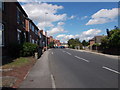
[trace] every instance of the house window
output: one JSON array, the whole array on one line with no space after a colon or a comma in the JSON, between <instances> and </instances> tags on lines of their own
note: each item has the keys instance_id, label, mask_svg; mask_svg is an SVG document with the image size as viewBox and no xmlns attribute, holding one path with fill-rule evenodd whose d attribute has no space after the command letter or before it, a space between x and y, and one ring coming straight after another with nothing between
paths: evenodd
<instances>
[{"instance_id":1,"label":"house window","mask_svg":"<svg viewBox=\"0 0 120 90\"><path fill-rule=\"evenodd\" d=\"M32 36L30 34L30 42L32 42Z\"/></svg>"},{"instance_id":2,"label":"house window","mask_svg":"<svg viewBox=\"0 0 120 90\"><path fill-rule=\"evenodd\" d=\"M0 23L0 46L4 46L4 24Z\"/></svg>"},{"instance_id":3,"label":"house window","mask_svg":"<svg viewBox=\"0 0 120 90\"><path fill-rule=\"evenodd\" d=\"M34 44L34 39L32 39L32 43Z\"/></svg>"},{"instance_id":4,"label":"house window","mask_svg":"<svg viewBox=\"0 0 120 90\"><path fill-rule=\"evenodd\" d=\"M34 26L32 24L32 30L34 33Z\"/></svg>"},{"instance_id":5,"label":"house window","mask_svg":"<svg viewBox=\"0 0 120 90\"><path fill-rule=\"evenodd\" d=\"M26 40L26 33L24 31L24 36Z\"/></svg>"},{"instance_id":6,"label":"house window","mask_svg":"<svg viewBox=\"0 0 120 90\"><path fill-rule=\"evenodd\" d=\"M20 24L20 11L18 7L17 10L17 23Z\"/></svg>"},{"instance_id":7,"label":"house window","mask_svg":"<svg viewBox=\"0 0 120 90\"><path fill-rule=\"evenodd\" d=\"M32 31L32 23L29 23L29 26Z\"/></svg>"},{"instance_id":8,"label":"house window","mask_svg":"<svg viewBox=\"0 0 120 90\"><path fill-rule=\"evenodd\" d=\"M4 6L4 2L2 2L2 10L3 12L5 7Z\"/></svg>"},{"instance_id":9,"label":"house window","mask_svg":"<svg viewBox=\"0 0 120 90\"><path fill-rule=\"evenodd\" d=\"M25 19L25 15L23 13L23 19L22 23L24 27L26 26Z\"/></svg>"},{"instance_id":10,"label":"house window","mask_svg":"<svg viewBox=\"0 0 120 90\"><path fill-rule=\"evenodd\" d=\"M38 35L38 31L36 30L35 29L35 34Z\"/></svg>"},{"instance_id":11,"label":"house window","mask_svg":"<svg viewBox=\"0 0 120 90\"><path fill-rule=\"evenodd\" d=\"M17 38L19 45L21 42L21 32L18 28L17 31L18 35L17 33Z\"/></svg>"},{"instance_id":12,"label":"house window","mask_svg":"<svg viewBox=\"0 0 120 90\"><path fill-rule=\"evenodd\" d=\"M37 39L36 41L36 45L38 43Z\"/></svg>"}]
</instances>

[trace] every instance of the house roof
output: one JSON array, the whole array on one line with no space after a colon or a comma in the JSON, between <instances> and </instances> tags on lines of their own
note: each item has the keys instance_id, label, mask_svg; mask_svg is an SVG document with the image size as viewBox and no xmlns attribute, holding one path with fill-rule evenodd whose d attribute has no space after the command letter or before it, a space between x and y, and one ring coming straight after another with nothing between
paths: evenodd
<instances>
[{"instance_id":1,"label":"house roof","mask_svg":"<svg viewBox=\"0 0 120 90\"><path fill-rule=\"evenodd\" d=\"M19 2L15 2L16 4L25 16L28 17L28 16L22 7Z\"/></svg>"}]
</instances>

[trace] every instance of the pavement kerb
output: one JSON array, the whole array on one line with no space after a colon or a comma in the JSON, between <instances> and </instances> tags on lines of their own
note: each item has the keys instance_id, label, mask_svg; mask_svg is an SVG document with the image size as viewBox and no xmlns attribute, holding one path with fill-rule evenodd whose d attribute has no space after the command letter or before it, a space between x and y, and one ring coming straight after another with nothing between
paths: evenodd
<instances>
[{"instance_id":1,"label":"pavement kerb","mask_svg":"<svg viewBox=\"0 0 120 90\"><path fill-rule=\"evenodd\" d=\"M51 88L52 87L51 80L51 76L50 78L51 73L49 69L48 61L48 57L49 51L45 51L37 61L35 64L31 69L25 78L26 78L21 84L19 88Z\"/></svg>"},{"instance_id":2,"label":"pavement kerb","mask_svg":"<svg viewBox=\"0 0 120 90\"><path fill-rule=\"evenodd\" d=\"M78 51L82 51L91 53L101 55L105 56L110 58L119 59L120 56L112 55L105 54L96 52L85 50L79 50L67 48L68 49Z\"/></svg>"}]
</instances>

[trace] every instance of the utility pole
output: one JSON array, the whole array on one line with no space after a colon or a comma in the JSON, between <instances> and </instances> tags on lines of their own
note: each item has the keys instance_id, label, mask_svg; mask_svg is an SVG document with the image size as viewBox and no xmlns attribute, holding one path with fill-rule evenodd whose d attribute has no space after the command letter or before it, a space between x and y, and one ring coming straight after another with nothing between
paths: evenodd
<instances>
[{"instance_id":1,"label":"utility pole","mask_svg":"<svg viewBox=\"0 0 120 90\"><path fill-rule=\"evenodd\" d=\"M47 30L45 31L46 41L46 52L47 50ZM45 12L45 17L46 19L46 15L49 13ZM45 23L46 25L46 22Z\"/></svg>"}]
</instances>

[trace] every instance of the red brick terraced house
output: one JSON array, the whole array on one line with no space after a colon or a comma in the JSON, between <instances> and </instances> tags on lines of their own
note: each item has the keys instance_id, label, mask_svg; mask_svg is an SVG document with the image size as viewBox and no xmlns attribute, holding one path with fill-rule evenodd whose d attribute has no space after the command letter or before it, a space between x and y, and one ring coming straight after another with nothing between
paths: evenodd
<instances>
[{"instance_id":1,"label":"red brick terraced house","mask_svg":"<svg viewBox=\"0 0 120 90\"><path fill-rule=\"evenodd\" d=\"M34 44L38 44L39 40L38 42L39 38L38 31L39 31L38 27L35 25L33 21L28 18L26 18L26 26L27 24L26 29L26 34L28 38L27 37L27 42L30 42Z\"/></svg>"},{"instance_id":2,"label":"red brick terraced house","mask_svg":"<svg viewBox=\"0 0 120 90\"><path fill-rule=\"evenodd\" d=\"M10 54L14 55L14 50L12 50L13 48L13 46L14 48L16 44L20 44L26 41L27 40L26 37L27 39L26 34L26 26L25 21L26 17L28 17L27 15L21 6L18 2L2 2L2 24L1 22L2 26L2 30L1 34L2 40L0 44L0 45L2 49L2 56L6 56L7 55L9 56Z\"/></svg>"}]
</instances>

